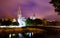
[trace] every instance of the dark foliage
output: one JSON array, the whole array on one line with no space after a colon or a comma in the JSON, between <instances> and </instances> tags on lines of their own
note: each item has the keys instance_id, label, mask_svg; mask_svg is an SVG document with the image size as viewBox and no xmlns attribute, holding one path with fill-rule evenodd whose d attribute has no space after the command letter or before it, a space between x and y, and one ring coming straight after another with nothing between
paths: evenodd
<instances>
[{"instance_id":1,"label":"dark foliage","mask_svg":"<svg viewBox=\"0 0 60 38\"><path fill-rule=\"evenodd\" d=\"M51 0L50 3L51 5L52 3L55 8L55 11L58 12L59 16L60 14L60 0Z\"/></svg>"},{"instance_id":2,"label":"dark foliage","mask_svg":"<svg viewBox=\"0 0 60 38\"><path fill-rule=\"evenodd\" d=\"M42 24L42 20L40 19L33 19L35 20L28 18L26 21L27 24L38 25L38 24Z\"/></svg>"}]
</instances>

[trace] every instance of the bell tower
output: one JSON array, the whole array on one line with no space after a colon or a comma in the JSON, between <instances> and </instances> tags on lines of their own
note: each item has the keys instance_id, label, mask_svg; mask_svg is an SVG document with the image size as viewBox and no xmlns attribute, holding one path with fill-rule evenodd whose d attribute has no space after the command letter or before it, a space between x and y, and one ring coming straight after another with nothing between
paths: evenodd
<instances>
[{"instance_id":1,"label":"bell tower","mask_svg":"<svg viewBox=\"0 0 60 38\"><path fill-rule=\"evenodd\" d=\"M22 27L26 26L25 21L22 20L24 20L21 13L21 9L19 5L18 10L18 16L17 20L19 24L20 27Z\"/></svg>"},{"instance_id":2,"label":"bell tower","mask_svg":"<svg viewBox=\"0 0 60 38\"><path fill-rule=\"evenodd\" d=\"M22 16L20 6L18 6L18 18L21 18Z\"/></svg>"}]
</instances>

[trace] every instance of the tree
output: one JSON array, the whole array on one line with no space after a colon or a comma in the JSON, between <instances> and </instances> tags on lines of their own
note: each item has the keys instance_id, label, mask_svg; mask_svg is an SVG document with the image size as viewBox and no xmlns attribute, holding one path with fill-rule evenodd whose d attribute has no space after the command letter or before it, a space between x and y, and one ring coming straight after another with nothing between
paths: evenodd
<instances>
[{"instance_id":1,"label":"tree","mask_svg":"<svg viewBox=\"0 0 60 38\"><path fill-rule=\"evenodd\" d=\"M26 25L31 25L36 26L34 25L42 24L42 20L38 19L33 20L33 19L28 18L26 21Z\"/></svg>"},{"instance_id":2,"label":"tree","mask_svg":"<svg viewBox=\"0 0 60 38\"><path fill-rule=\"evenodd\" d=\"M0 25L2 21L2 20L1 18L0 21Z\"/></svg>"},{"instance_id":3,"label":"tree","mask_svg":"<svg viewBox=\"0 0 60 38\"><path fill-rule=\"evenodd\" d=\"M29 18L27 18L26 21L26 25L28 26L33 25L33 20Z\"/></svg>"},{"instance_id":4,"label":"tree","mask_svg":"<svg viewBox=\"0 0 60 38\"><path fill-rule=\"evenodd\" d=\"M14 25L18 26L20 24L17 22L13 22L12 25Z\"/></svg>"},{"instance_id":5,"label":"tree","mask_svg":"<svg viewBox=\"0 0 60 38\"><path fill-rule=\"evenodd\" d=\"M60 15L60 0L51 0L50 3L51 5L52 3L55 8L55 11L59 13L57 14Z\"/></svg>"},{"instance_id":6,"label":"tree","mask_svg":"<svg viewBox=\"0 0 60 38\"><path fill-rule=\"evenodd\" d=\"M35 25L42 24L42 20L40 19L35 19L34 21Z\"/></svg>"},{"instance_id":7,"label":"tree","mask_svg":"<svg viewBox=\"0 0 60 38\"><path fill-rule=\"evenodd\" d=\"M8 26L12 24L12 20L11 22L9 18L8 20L1 21L1 25L5 25Z\"/></svg>"}]
</instances>

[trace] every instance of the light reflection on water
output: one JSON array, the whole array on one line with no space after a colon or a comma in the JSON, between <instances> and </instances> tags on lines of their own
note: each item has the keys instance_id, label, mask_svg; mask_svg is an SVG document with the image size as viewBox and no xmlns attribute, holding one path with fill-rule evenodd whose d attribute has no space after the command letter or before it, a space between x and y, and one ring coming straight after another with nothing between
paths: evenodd
<instances>
[{"instance_id":1,"label":"light reflection on water","mask_svg":"<svg viewBox=\"0 0 60 38\"><path fill-rule=\"evenodd\" d=\"M31 38L33 34L34 33L18 33L17 36L18 34L17 38ZM9 38L11 38L14 37L12 38L16 37L16 34L9 34Z\"/></svg>"}]
</instances>

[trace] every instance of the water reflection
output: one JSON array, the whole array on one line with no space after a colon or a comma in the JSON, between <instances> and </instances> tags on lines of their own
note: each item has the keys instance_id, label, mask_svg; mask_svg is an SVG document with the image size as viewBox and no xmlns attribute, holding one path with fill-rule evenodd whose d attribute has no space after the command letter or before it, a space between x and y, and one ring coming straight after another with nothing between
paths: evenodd
<instances>
[{"instance_id":1,"label":"water reflection","mask_svg":"<svg viewBox=\"0 0 60 38\"><path fill-rule=\"evenodd\" d=\"M33 33L19 33L17 34L9 34L9 38L32 38Z\"/></svg>"},{"instance_id":2,"label":"water reflection","mask_svg":"<svg viewBox=\"0 0 60 38\"><path fill-rule=\"evenodd\" d=\"M19 34L19 38L24 38L24 37L20 32Z\"/></svg>"},{"instance_id":3,"label":"water reflection","mask_svg":"<svg viewBox=\"0 0 60 38\"><path fill-rule=\"evenodd\" d=\"M32 33L19 33L19 38L32 38Z\"/></svg>"},{"instance_id":4,"label":"water reflection","mask_svg":"<svg viewBox=\"0 0 60 38\"><path fill-rule=\"evenodd\" d=\"M60 31L49 31L48 29L48 31L41 33L22 33L14 34L10 34L4 33L0 34L0 38L60 38Z\"/></svg>"}]
</instances>

